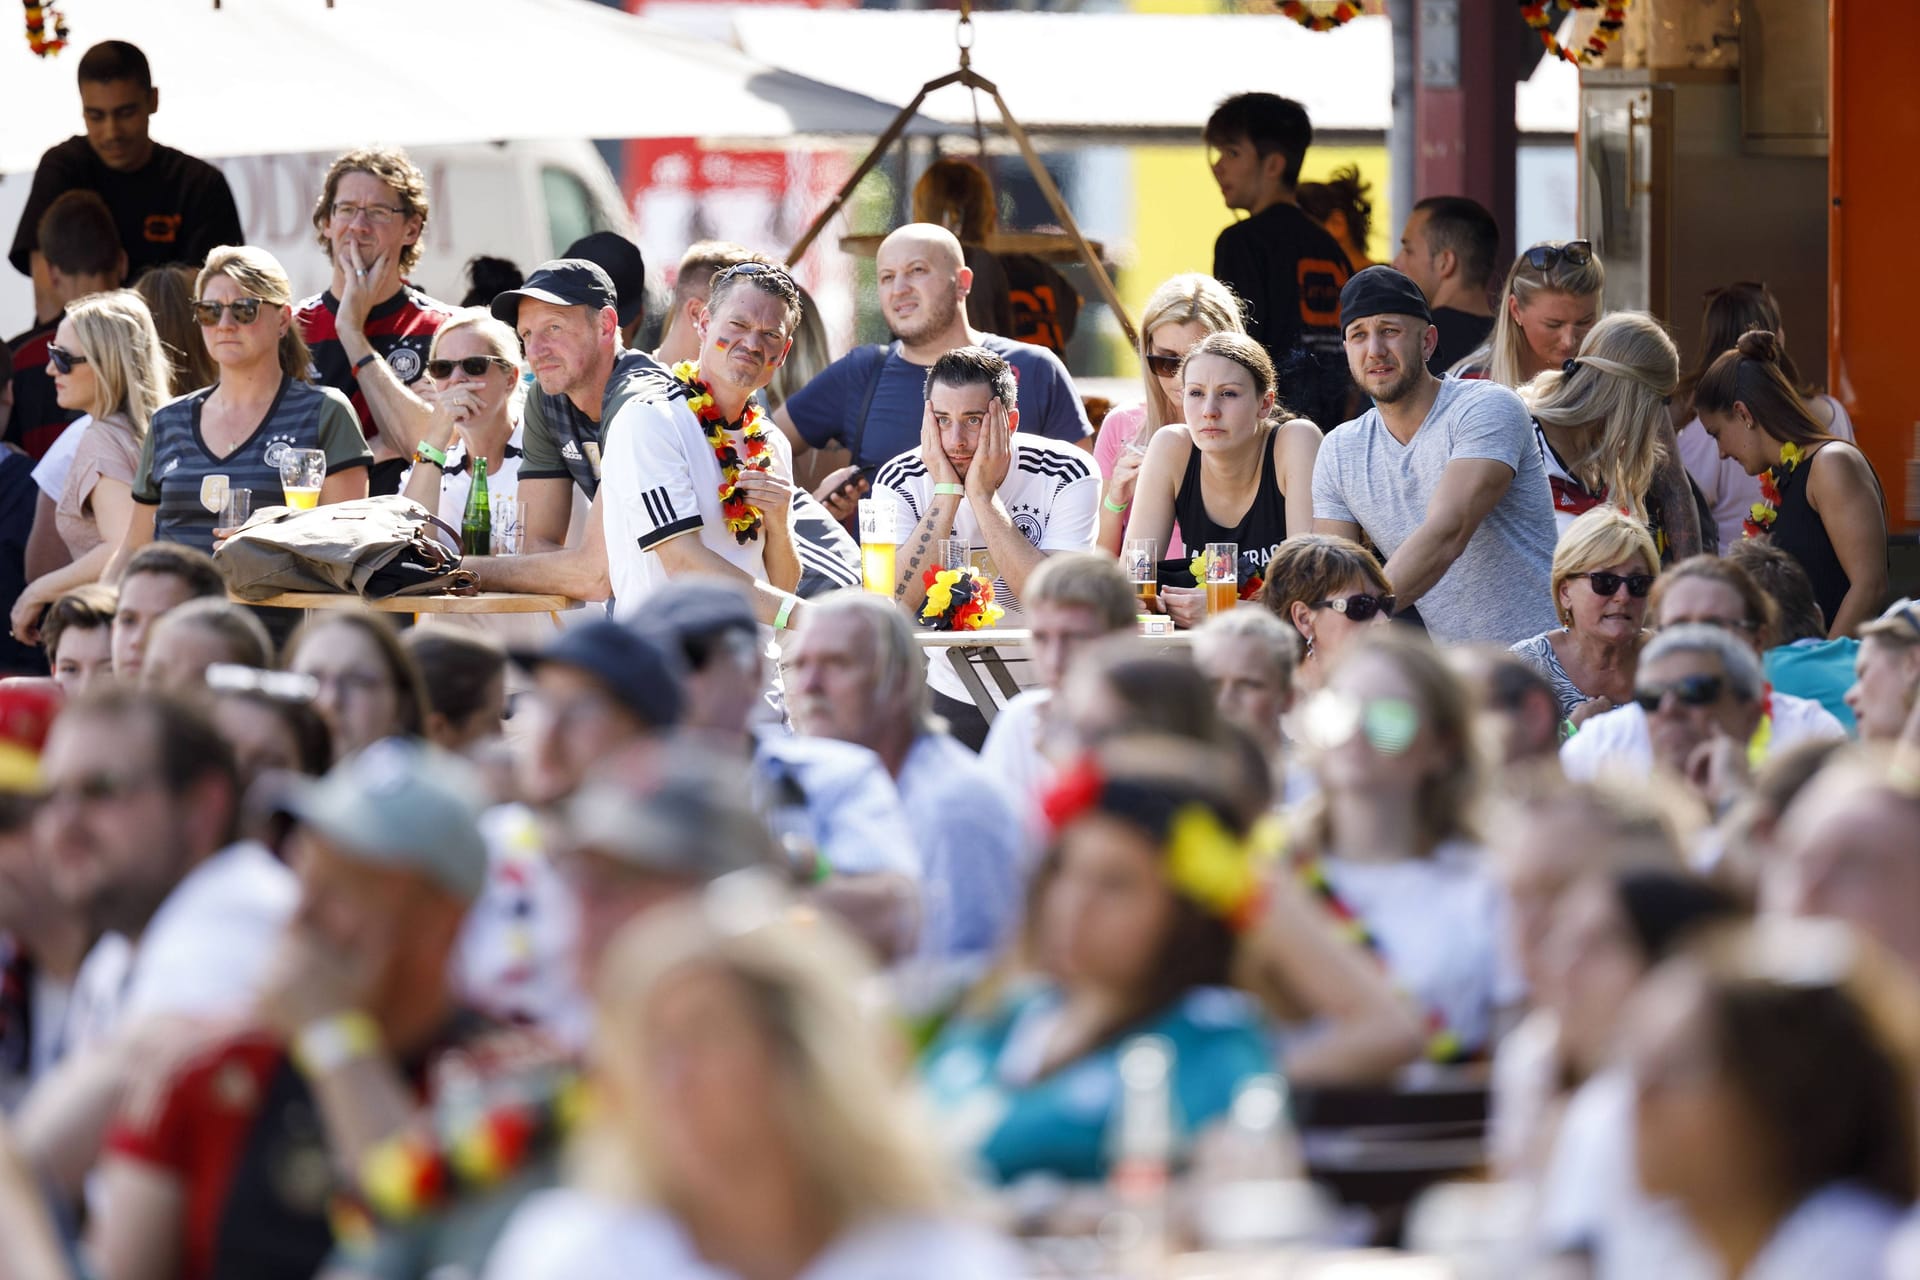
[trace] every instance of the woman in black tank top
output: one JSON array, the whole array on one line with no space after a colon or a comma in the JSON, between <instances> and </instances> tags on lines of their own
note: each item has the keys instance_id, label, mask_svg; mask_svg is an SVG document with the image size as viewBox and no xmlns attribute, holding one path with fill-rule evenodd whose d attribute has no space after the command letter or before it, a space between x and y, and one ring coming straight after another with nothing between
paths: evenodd
<instances>
[{"instance_id":1,"label":"woman in black tank top","mask_svg":"<svg viewBox=\"0 0 1920 1280\"><path fill-rule=\"evenodd\" d=\"M1856 446L1830 435L1806 407L1779 365L1779 342L1773 333L1756 329L1741 336L1736 347L1719 355L1694 389L1694 409L1723 456L1740 464L1749 474L1761 476L1763 498L1745 523L1747 537L1765 537L1798 560L1809 576L1833 638L1856 635L1860 626L1878 615L1888 594L1887 525L1883 493L1870 464Z\"/></svg>"},{"instance_id":2,"label":"woman in black tank top","mask_svg":"<svg viewBox=\"0 0 1920 1280\"><path fill-rule=\"evenodd\" d=\"M1311 421L1296 417L1275 424L1275 374L1263 347L1243 334L1221 331L1208 337L1188 351L1180 376L1186 423L1168 425L1154 436L1139 475L1126 539L1152 538L1162 550L1176 527L1189 554L1199 554L1210 541L1237 544L1242 599L1257 588L1275 547L1289 535L1312 531L1311 480L1322 433ZM1196 626L1205 616L1204 593L1181 563L1164 568L1158 598L1180 626Z\"/></svg>"}]
</instances>

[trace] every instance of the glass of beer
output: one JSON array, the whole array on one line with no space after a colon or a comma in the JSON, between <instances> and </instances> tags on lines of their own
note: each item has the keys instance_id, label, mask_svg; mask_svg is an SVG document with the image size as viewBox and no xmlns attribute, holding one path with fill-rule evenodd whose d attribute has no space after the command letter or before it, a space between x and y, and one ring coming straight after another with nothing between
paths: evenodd
<instances>
[{"instance_id":1,"label":"glass of beer","mask_svg":"<svg viewBox=\"0 0 1920 1280\"><path fill-rule=\"evenodd\" d=\"M892 598L896 583L896 555L898 543L895 508L889 499L861 499L858 503L858 521L862 554L863 584L866 591Z\"/></svg>"},{"instance_id":2,"label":"glass of beer","mask_svg":"<svg viewBox=\"0 0 1920 1280\"><path fill-rule=\"evenodd\" d=\"M286 505L295 510L310 510L316 508L327 471L326 454L320 449L288 449L283 454L279 465Z\"/></svg>"},{"instance_id":3,"label":"glass of beer","mask_svg":"<svg viewBox=\"0 0 1920 1280\"><path fill-rule=\"evenodd\" d=\"M1238 545L1233 543L1210 543L1205 546L1207 607L1209 614L1216 614L1235 606L1238 598Z\"/></svg>"},{"instance_id":4,"label":"glass of beer","mask_svg":"<svg viewBox=\"0 0 1920 1280\"><path fill-rule=\"evenodd\" d=\"M1124 544L1121 565L1128 573L1137 598L1143 603L1154 600L1157 596L1157 578L1156 573L1158 544L1155 539L1128 539Z\"/></svg>"}]
</instances>

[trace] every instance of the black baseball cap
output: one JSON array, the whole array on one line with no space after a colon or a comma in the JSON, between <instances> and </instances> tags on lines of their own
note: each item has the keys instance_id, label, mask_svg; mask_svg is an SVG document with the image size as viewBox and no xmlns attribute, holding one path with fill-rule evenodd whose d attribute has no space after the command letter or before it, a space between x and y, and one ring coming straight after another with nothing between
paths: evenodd
<instances>
[{"instance_id":1,"label":"black baseball cap","mask_svg":"<svg viewBox=\"0 0 1920 1280\"><path fill-rule=\"evenodd\" d=\"M624 236L612 231L598 231L581 238L566 248L565 259L588 261L601 267L616 289L619 322L624 328L643 314L645 303L645 265L641 250Z\"/></svg>"},{"instance_id":2,"label":"black baseball cap","mask_svg":"<svg viewBox=\"0 0 1920 1280\"><path fill-rule=\"evenodd\" d=\"M618 294L607 272L595 262L580 258L561 258L540 264L520 288L495 295L490 308L495 318L516 328L520 301L529 299L560 306L618 307Z\"/></svg>"},{"instance_id":3,"label":"black baseball cap","mask_svg":"<svg viewBox=\"0 0 1920 1280\"><path fill-rule=\"evenodd\" d=\"M665 729L679 722L683 702L681 684L684 665L678 653L631 628L610 619L599 619L570 628L542 651L513 653L514 660L529 670L556 663L588 673L606 687L615 700L652 728Z\"/></svg>"},{"instance_id":4,"label":"black baseball cap","mask_svg":"<svg viewBox=\"0 0 1920 1280\"><path fill-rule=\"evenodd\" d=\"M1353 275L1343 288L1340 299L1340 326L1343 331L1355 321L1383 314L1410 316L1431 325L1432 320L1428 304L1420 288L1406 275L1391 267L1382 265L1369 267Z\"/></svg>"}]
</instances>

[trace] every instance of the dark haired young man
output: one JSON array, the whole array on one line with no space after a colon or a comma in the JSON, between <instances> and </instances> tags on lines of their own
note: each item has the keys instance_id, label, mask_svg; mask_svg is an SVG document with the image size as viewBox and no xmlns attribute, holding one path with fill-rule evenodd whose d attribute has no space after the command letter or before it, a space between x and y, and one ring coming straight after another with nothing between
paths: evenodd
<instances>
[{"instance_id":1,"label":"dark haired young man","mask_svg":"<svg viewBox=\"0 0 1920 1280\"><path fill-rule=\"evenodd\" d=\"M40 161L8 255L15 269L34 278L36 318L44 321L58 312L36 241L41 219L57 197L73 188L97 191L112 211L127 259L122 279L131 280L151 265L173 262L199 264L214 246L245 243L239 215L226 179L213 165L151 140L148 123L160 104L145 55L131 43L115 40L93 45L78 63L78 83L86 131L46 151Z\"/></svg>"},{"instance_id":2,"label":"dark haired young man","mask_svg":"<svg viewBox=\"0 0 1920 1280\"><path fill-rule=\"evenodd\" d=\"M1281 397L1291 408L1329 428L1343 416L1346 392L1339 321L1339 293L1351 273L1347 257L1334 238L1298 206L1296 194L1304 158L1312 140L1312 125L1304 108L1296 101L1266 93L1245 93L1228 98L1218 106L1204 128L1213 175L1229 208L1249 215L1221 232L1216 241L1213 274L1245 302L1247 331L1267 349L1281 375ZM1294 353L1304 350L1312 355L1319 373L1302 375Z\"/></svg>"},{"instance_id":3,"label":"dark haired young man","mask_svg":"<svg viewBox=\"0 0 1920 1280\"><path fill-rule=\"evenodd\" d=\"M4 431L5 440L22 448L32 459L41 459L81 412L59 407L47 352L67 305L89 294L118 287L126 273L126 256L120 244L113 214L97 192L77 189L63 193L49 204L36 229L35 264L53 307L50 318L10 340L11 362L8 371L13 391L13 411Z\"/></svg>"},{"instance_id":4,"label":"dark haired young man","mask_svg":"<svg viewBox=\"0 0 1920 1280\"><path fill-rule=\"evenodd\" d=\"M1488 293L1498 254L1500 232L1493 215L1476 201L1462 196L1435 196L1418 201L1408 219L1393 266L1415 281L1428 301L1439 340L1428 366L1438 377L1485 342L1495 322Z\"/></svg>"}]
</instances>

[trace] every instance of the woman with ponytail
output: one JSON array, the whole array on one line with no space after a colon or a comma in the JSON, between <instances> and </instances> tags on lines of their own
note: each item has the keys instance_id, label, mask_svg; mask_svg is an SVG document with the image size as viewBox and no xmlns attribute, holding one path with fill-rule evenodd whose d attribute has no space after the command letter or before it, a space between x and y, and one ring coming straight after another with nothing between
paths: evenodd
<instances>
[{"instance_id":1,"label":"woman with ponytail","mask_svg":"<svg viewBox=\"0 0 1920 1280\"><path fill-rule=\"evenodd\" d=\"M1579 351L1562 369L1543 373L1521 390L1532 414L1551 485L1557 522L1562 536L1579 515L1607 504L1648 525L1664 560L1683 559L1703 549L1700 522L1686 474L1679 461L1665 402L1678 381L1679 359L1675 345L1655 319L1643 312L1620 312L1599 321L1580 344Z\"/></svg>"},{"instance_id":2,"label":"woman with ponytail","mask_svg":"<svg viewBox=\"0 0 1920 1280\"><path fill-rule=\"evenodd\" d=\"M1774 332L1756 329L1741 336L1736 346L1717 357L1694 389L1694 410L1723 457L1739 463L1748 474L1760 477L1761 500L1753 504L1744 529L1747 537L1766 537L1799 560L1811 579L1832 638L1853 635L1880 611L1888 591L1887 524L1883 492L1870 464L1857 447L1833 436L1809 410L1782 367L1782 349Z\"/></svg>"}]
</instances>

